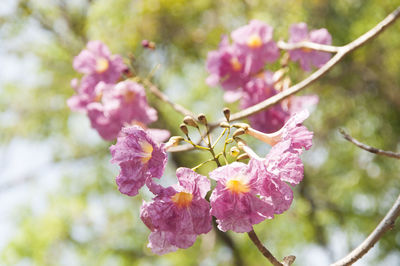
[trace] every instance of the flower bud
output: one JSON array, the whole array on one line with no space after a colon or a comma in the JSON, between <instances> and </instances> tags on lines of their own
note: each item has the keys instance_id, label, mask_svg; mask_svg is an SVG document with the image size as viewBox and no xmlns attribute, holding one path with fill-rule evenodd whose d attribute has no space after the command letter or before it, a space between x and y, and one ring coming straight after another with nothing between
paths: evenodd
<instances>
[{"instance_id":1,"label":"flower bud","mask_svg":"<svg viewBox=\"0 0 400 266\"><path fill-rule=\"evenodd\" d=\"M238 147L235 146L231 148L230 151L231 156L236 157L239 155L240 151Z\"/></svg>"},{"instance_id":2,"label":"flower bud","mask_svg":"<svg viewBox=\"0 0 400 266\"><path fill-rule=\"evenodd\" d=\"M239 155L236 160L239 160L237 161L242 160L249 159L250 158L248 154L246 153L242 153L244 154Z\"/></svg>"},{"instance_id":3,"label":"flower bud","mask_svg":"<svg viewBox=\"0 0 400 266\"><path fill-rule=\"evenodd\" d=\"M221 122L219 125L220 127L225 128L230 128L230 127L229 123L225 122Z\"/></svg>"},{"instance_id":4,"label":"flower bud","mask_svg":"<svg viewBox=\"0 0 400 266\"><path fill-rule=\"evenodd\" d=\"M236 130L233 134L233 138L237 138L235 137L245 134L245 130L242 128L240 128Z\"/></svg>"},{"instance_id":5,"label":"flower bud","mask_svg":"<svg viewBox=\"0 0 400 266\"><path fill-rule=\"evenodd\" d=\"M198 128L198 126L196 122L193 117L189 116L185 116L183 120L184 124L186 124L186 125Z\"/></svg>"},{"instance_id":6,"label":"flower bud","mask_svg":"<svg viewBox=\"0 0 400 266\"><path fill-rule=\"evenodd\" d=\"M185 124L181 124L180 127L181 131L187 136L188 136L188 129L186 125Z\"/></svg>"},{"instance_id":7,"label":"flower bud","mask_svg":"<svg viewBox=\"0 0 400 266\"><path fill-rule=\"evenodd\" d=\"M201 123L205 125L207 125L207 121L206 116L202 113L198 115L198 121Z\"/></svg>"},{"instance_id":8,"label":"flower bud","mask_svg":"<svg viewBox=\"0 0 400 266\"><path fill-rule=\"evenodd\" d=\"M241 128L245 130L246 133L249 127L249 125L245 123L236 123L231 126L238 128Z\"/></svg>"},{"instance_id":9,"label":"flower bud","mask_svg":"<svg viewBox=\"0 0 400 266\"><path fill-rule=\"evenodd\" d=\"M224 108L223 111L225 117L228 122L229 122L230 118L230 109L228 108Z\"/></svg>"},{"instance_id":10,"label":"flower bud","mask_svg":"<svg viewBox=\"0 0 400 266\"><path fill-rule=\"evenodd\" d=\"M184 140L184 138L180 136L173 136L169 139L168 144L169 142L171 146L176 146L178 145L180 141Z\"/></svg>"}]
</instances>

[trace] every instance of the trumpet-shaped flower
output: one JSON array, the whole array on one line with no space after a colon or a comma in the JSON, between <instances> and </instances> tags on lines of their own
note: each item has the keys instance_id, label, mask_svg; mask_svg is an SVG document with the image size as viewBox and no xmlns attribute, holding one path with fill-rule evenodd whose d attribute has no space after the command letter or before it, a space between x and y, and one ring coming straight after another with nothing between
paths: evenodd
<instances>
[{"instance_id":1,"label":"trumpet-shaped flower","mask_svg":"<svg viewBox=\"0 0 400 266\"><path fill-rule=\"evenodd\" d=\"M141 219L151 231L148 247L150 247L155 254L163 254L177 250L179 248L187 248L193 245L198 235L208 233L212 227L209 203L204 198L210 189L210 182L206 177L202 176L187 168L178 168L176 172L179 184L163 189L158 186L158 190L153 202L149 203L144 202L141 208Z\"/></svg>"},{"instance_id":2,"label":"trumpet-shaped flower","mask_svg":"<svg viewBox=\"0 0 400 266\"><path fill-rule=\"evenodd\" d=\"M242 163L235 162L233 163L216 169L209 173L211 179L217 180L217 184L210 198L211 210L211 214L217 218L218 228L223 231L231 230L240 233L252 231L252 226L259 223L268 218L273 218L274 208L271 202L267 198L259 197L258 175L256 173L249 171L248 166Z\"/></svg>"},{"instance_id":3,"label":"trumpet-shaped flower","mask_svg":"<svg viewBox=\"0 0 400 266\"><path fill-rule=\"evenodd\" d=\"M259 20L252 20L249 24L241 27L232 32L231 36L235 44L242 53L246 55L246 66L245 73L254 74L261 70L267 62L272 62L276 60L279 56L279 50L276 44L273 40L273 28Z\"/></svg>"},{"instance_id":4,"label":"trumpet-shaped flower","mask_svg":"<svg viewBox=\"0 0 400 266\"><path fill-rule=\"evenodd\" d=\"M134 196L138 194L138 190L145 184L147 178L160 178L164 171L167 160L167 155L163 144L157 144L145 130L138 126L123 127L116 144L111 146L110 149L112 156L111 162L115 164L119 164L121 171L116 180L119 189L121 193L131 196Z\"/></svg>"}]
</instances>

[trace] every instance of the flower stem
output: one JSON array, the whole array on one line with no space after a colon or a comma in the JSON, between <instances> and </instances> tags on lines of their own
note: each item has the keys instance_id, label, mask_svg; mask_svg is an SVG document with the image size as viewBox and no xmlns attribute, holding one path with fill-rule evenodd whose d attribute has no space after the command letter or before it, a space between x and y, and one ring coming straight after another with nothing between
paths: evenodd
<instances>
[{"instance_id":1,"label":"flower stem","mask_svg":"<svg viewBox=\"0 0 400 266\"><path fill-rule=\"evenodd\" d=\"M283 264L278 261L272 254L261 242L256 234L254 230L248 232L248 235L252 241L256 246L261 253L275 266L283 266Z\"/></svg>"}]
</instances>

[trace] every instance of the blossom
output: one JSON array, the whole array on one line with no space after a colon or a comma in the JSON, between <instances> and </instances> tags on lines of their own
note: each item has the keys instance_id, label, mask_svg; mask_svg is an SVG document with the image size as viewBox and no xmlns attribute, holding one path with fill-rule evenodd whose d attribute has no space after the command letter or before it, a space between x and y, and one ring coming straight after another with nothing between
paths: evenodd
<instances>
[{"instance_id":1,"label":"blossom","mask_svg":"<svg viewBox=\"0 0 400 266\"><path fill-rule=\"evenodd\" d=\"M98 83L98 80L92 76L88 75L82 78L80 82L78 79L73 79L71 82L71 87L73 87L76 93L76 94L69 98L67 102L68 105L71 110L82 112L87 112L87 105L93 102L98 100L99 98L95 91L95 88Z\"/></svg>"},{"instance_id":2,"label":"blossom","mask_svg":"<svg viewBox=\"0 0 400 266\"><path fill-rule=\"evenodd\" d=\"M290 34L289 43L295 43L303 41L307 41L316 43L321 44L325 44L329 45L333 42L331 36L327 30L323 28L316 30L308 31L306 23L299 23L297 24L293 24L290 28ZM291 60L295 61L299 61L302 69L306 71L310 71L312 65L319 67L323 66L331 58L331 54L327 52L316 51L308 48L302 48L289 51L290 56Z\"/></svg>"},{"instance_id":3,"label":"blossom","mask_svg":"<svg viewBox=\"0 0 400 266\"><path fill-rule=\"evenodd\" d=\"M208 53L207 62L207 69L210 74L206 81L209 86L216 86L220 83L224 90L230 91L234 91L241 87L246 83L249 78L245 71L245 56L237 47L229 45L228 37L224 36L217 51L212 51Z\"/></svg>"},{"instance_id":4,"label":"blossom","mask_svg":"<svg viewBox=\"0 0 400 266\"><path fill-rule=\"evenodd\" d=\"M118 164L122 170L115 180L121 193L131 196L134 196L138 194L138 190L145 184L147 178L160 178L164 171L167 160L167 155L163 144L157 144L144 129L138 126L123 127L118 137L116 144L111 146L110 149L112 156L111 163Z\"/></svg>"},{"instance_id":5,"label":"blossom","mask_svg":"<svg viewBox=\"0 0 400 266\"><path fill-rule=\"evenodd\" d=\"M244 90L243 97L241 100L241 108L244 109L254 105L271 97L277 93L274 87L273 78L273 73L269 71L266 71L253 78L245 85ZM274 132L278 130L283 126L285 122L290 116L289 112L284 110L281 105L274 105L272 107L262 111L250 116L249 119L252 127L258 130L269 133Z\"/></svg>"},{"instance_id":6,"label":"blossom","mask_svg":"<svg viewBox=\"0 0 400 266\"><path fill-rule=\"evenodd\" d=\"M273 40L273 28L259 20L252 20L249 24L241 27L232 32L231 36L233 40L235 45L246 55L246 68L245 72L253 74L261 70L267 62L272 62L276 60L279 56L279 50L276 44Z\"/></svg>"},{"instance_id":7,"label":"blossom","mask_svg":"<svg viewBox=\"0 0 400 266\"><path fill-rule=\"evenodd\" d=\"M86 49L82 51L74 58L73 65L74 69L79 72L87 75L91 75L99 81L103 81L107 83L113 83L117 81L120 77L123 71L125 71L127 68L122 59L119 55L112 55L108 48L105 44L100 41L91 41L87 43Z\"/></svg>"},{"instance_id":8,"label":"blossom","mask_svg":"<svg viewBox=\"0 0 400 266\"><path fill-rule=\"evenodd\" d=\"M217 218L218 228L223 231L231 230L239 233L252 231L252 225L257 224L268 218L273 218L274 207L271 202L266 198L256 196L259 194L258 175L250 171L246 164L235 162L234 163L220 167L210 172L210 178L216 180L217 184L210 198L211 210L211 214Z\"/></svg>"},{"instance_id":9,"label":"blossom","mask_svg":"<svg viewBox=\"0 0 400 266\"><path fill-rule=\"evenodd\" d=\"M141 208L141 219L151 231L148 247L155 253L160 255L177 250L179 248L187 248L193 245L198 235L208 233L212 227L209 203L204 198L210 189L210 182L206 177L202 176L187 168L178 168L176 174L179 182L177 185L163 189L159 189L158 194L151 203L144 202Z\"/></svg>"},{"instance_id":10,"label":"blossom","mask_svg":"<svg viewBox=\"0 0 400 266\"><path fill-rule=\"evenodd\" d=\"M253 174L253 175L257 177L257 185L259 192L260 198L269 203L273 208L273 214L280 214L289 209L293 199L293 193L290 187L282 180L280 175L274 174L271 168L270 162L270 158L264 159L251 158L249 164L249 168ZM285 162L278 166L285 168L287 167L286 163L289 161L285 161Z\"/></svg>"},{"instance_id":11,"label":"blossom","mask_svg":"<svg viewBox=\"0 0 400 266\"><path fill-rule=\"evenodd\" d=\"M151 108L148 104L144 88L138 83L131 81L123 81L115 85L107 84L100 82L96 87L96 93L101 96L101 101L92 103L87 106L88 114L92 127L96 129L103 138L107 140L111 140L116 138L121 128L126 124L137 124L145 126L157 120L157 113L155 109Z\"/></svg>"},{"instance_id":12,"label":"blossom","mask_svg":"<svg viewBox=\"0 0 400 266\"><path fill-rule=\"evenodd\" d=\"M308 110L303 110L298 113L293 114L281 129L275 132L269 134L261 132L255 129L250 127L246 129L246 133L269 144L273 146L282 141L289 141L291 151L298 153L301 153L303 148L307 150L312 146L312 142L313 132L309 131L302 123L309 115Z\"/></svg>"}]
</instances>

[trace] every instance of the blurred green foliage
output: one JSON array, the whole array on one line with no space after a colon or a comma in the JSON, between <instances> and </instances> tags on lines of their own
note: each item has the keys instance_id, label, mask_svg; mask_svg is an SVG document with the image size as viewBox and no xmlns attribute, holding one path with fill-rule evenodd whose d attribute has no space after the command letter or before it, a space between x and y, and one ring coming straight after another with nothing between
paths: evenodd
<instances>
[{"instance_id":1,"label":"blurred green foliage","mask_svg":"<svg viewBox=\"0 0 400 266\"><path fill-rule=\"evenodd\" d=\"M69 165L63 171L62 186L48 195L47 209L42 213L35 214L27 207L16 211L14 218L19 228L18 232L0 254L0 265L14 265L24 261L34 265L234 265L232 251L213 232L199 238L194 247L163 256L154 256L146 247L149 231L139 220L140 197L130 198L119 194L113 179L118 169L109 165L108 143L100 140L91 130L84 115L71 113L65 103L73 93L68 81L79 75L72 70L72 59L84 47L87 40L99 39L106 43L114 53L119 53L127 59L134 56L134 65L138 75L145 76L158 62L163 66L156 73L154 80L172 99L197 113L205 112L210 120L218 119L224 106L221 89L206 87L205 61L208 51L216 49L222 34L227 34L252 19L260 19L274 27L276 39L287 39L289 24L306 21L310 28L327 28L333 37L333 45L344 45L371 28L399 5L400 1L358 0L263 1L259 0L198 0L194 1L172 0L113 0L59 1L19 0L14 14L0 18L2 39L17 38L23 35L27 27L34 25L38 35L46 38L30 40L11 52L19 56L33 53L40 61L40 72L44 81L27 88L18 84L9 84L1 89L0 109L12 114L14 122L0 124L0 140L5 147L15 138L43 141L50 140L54 156L54 164ZM330 260L338 259L337 245L353 247L376 226L400 192L400 164L393 159L371 155L347 142L338 134L338 127L346 128L355 137L373 146L389 150L398 150L400 146L400 100L398 96L400 85L400 21L377 38L348 56L327 75L305 90L319 95L320 103L306 124L315 132L314 148L304 154L305 168L305 179L295 190L295 199L290 211L255 226L256 233L278 258L291 254L298 256L297 265L305 264L307 245L318 245L330 255ZM230 234L245 265L259 265L263 259L245 234ZM152 96L148 96L161 117L154 127L164 127L177 134L182 117ZM397 227L380 241L377 258L379 262L391 253L400 258L400 232ZM170 168L166 175L173 183L175 166L193 166L208 156L197 152L170 155ZM154 40L157 45L156 51L144 50L140 44L143 39ZM291 74L297 82L305 77L296 64L290 64ZM202 169L204 175L210 170L210 166ZM149 194L143 191L142 196L149 200ZM341 239L332 240L340 233ZM228 105L237 110L237 105ZM21 79L25 72L21 69Z\"/></svg>"}]
</instances>

